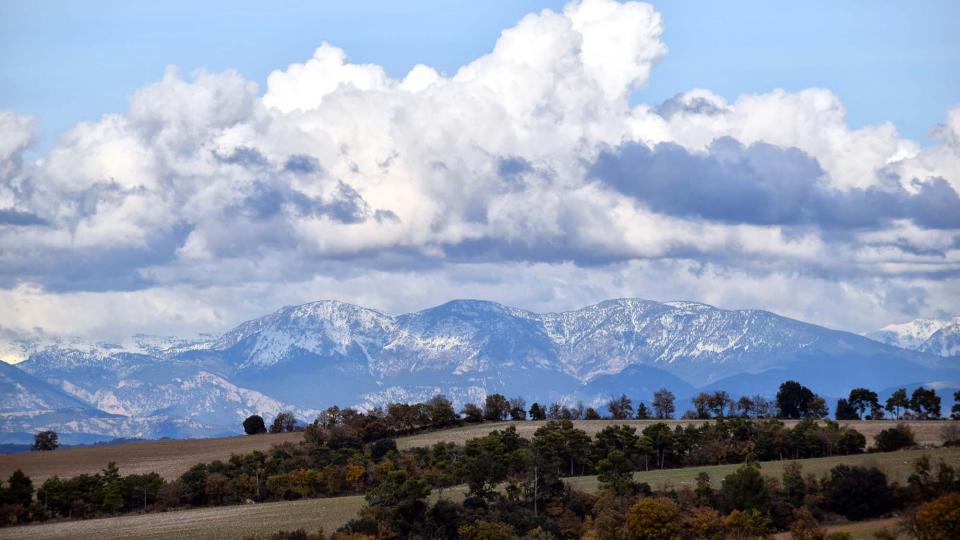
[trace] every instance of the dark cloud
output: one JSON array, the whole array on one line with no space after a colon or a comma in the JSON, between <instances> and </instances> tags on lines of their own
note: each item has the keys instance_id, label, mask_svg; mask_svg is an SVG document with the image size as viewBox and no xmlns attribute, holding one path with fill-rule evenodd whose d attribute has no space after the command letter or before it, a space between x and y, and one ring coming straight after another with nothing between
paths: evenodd
<instances>
[{"instance_id":1,"label":"dark cloud","mask_svg":"<svg viewBox=\"0 0 960 540\"><path fill-rule=\"evenodd\" d=\"M267 166L268 161L259 151L254 148L246 147L237 147L228 155L224 156L214 152L214 156L222 163L239 165L250 168Z\"/></svg>"},{"instance_id":2,"label":"dark cloud","mask_svg":"<svg viewBox=\"0 0 960 540\"><path fill-rule=\"evenodd\" d=\"M921 227L936 229L960 228L960 197L948 183L938 178L915 183L916 193L909 193L896 182L889 182L889 186L838 190L829 185L825 172L814 158L796 148L784 148L764 143L755 143L746 147L734 139L725 137L715 141L704 154L691 152L676 144L662 143L653 148L637 143L626 144L602 153L590 170L590 175L623 193L636 198L656 212L688 218L698 217L713 221L736 224L815 226L827 229L867 229L880 227L895 219L909 219Z\"/></svg>"},{"instance_id":3,"label":"dark cloud","mask_svg":"<svg viewBox=\"0 0 960 540\"><path fill-rule=\"evenodd\" d=\"M663 102L655 108L655 112L661 116L668 119L679 113L687 113L699 115L714 115L722 112L724 110L711 101L703 97L692 96L688 97L681 93Z\"/></svg>"},{"instance_id":4,"label":"dark cloud","mask_svg":"<svg viewBox=\"0 0 960 540\"><path fill-rule=\"evenodd\" d=\"M307 155L291 155L287 160L284 166L284 170L295 173L304 174L308 174L323 171L317 159Z\"/></svg>"},{"instance_id":5,"label":"dark cloud","mask_svg":"<svg viewBox=\"0 0 960 540\"><path fill-rule=\"evenodd\" d=\"M23 226L33 226L48 225L47 221L37 215L30 213L7 208L9 209L0 209L0 226L4 225Z\"/></svg>"}]
</instances>

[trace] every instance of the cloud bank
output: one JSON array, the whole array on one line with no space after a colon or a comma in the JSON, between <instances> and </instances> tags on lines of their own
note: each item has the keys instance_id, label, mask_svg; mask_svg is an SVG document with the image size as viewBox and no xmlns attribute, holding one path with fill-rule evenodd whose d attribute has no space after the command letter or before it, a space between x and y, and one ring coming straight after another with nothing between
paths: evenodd
<instances>
[{"instance_id":1,"label":"cloud bank","mask_svg":"<svg viewBox=\"0 0 960 540\"><path fill-rule=\"evenodd\" d=\"M821 323L863 330L907 317L945 314L960 292L960 108L950 110L929 148L899 137L891 123L851 129L839 99L827 89L745 95L732 102L699 88L659 104L630 104L666 53L661 16L648 4L586 0L527 16L501 34L492 51L448 75L419 64L401 79L391 79L380 66L352 64L344 51L324 42L307 61L272 72L263 91L236 72L180 74L175 68L131 97L128 112L75 126L40 161L25 161L37 121L12 111L0 112L0 297L9 308L0 314L0 327L12 332L77 333L110 339L141 331L212 331L287 304L330 297L403 312L454 297L479 296L536 309L563 309L613 296L698 299L730 307L762 307Z\"/></svg>"}]
</instances>

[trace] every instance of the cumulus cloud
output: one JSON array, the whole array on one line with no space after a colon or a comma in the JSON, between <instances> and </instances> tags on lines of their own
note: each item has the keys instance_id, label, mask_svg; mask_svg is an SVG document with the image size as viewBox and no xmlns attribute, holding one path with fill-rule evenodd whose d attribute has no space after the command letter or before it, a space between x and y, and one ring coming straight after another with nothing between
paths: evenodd
<instances>
[{"instance_id":1,"label":"cumulus cloud","mask_svg":"<svg viewBox=\"0 0 960 540\"><path fill-rule=\"evenodd\" d=\"M898 136L892 124L850 128L840 99L826 89L746 95L729 102L707 90L695 89L660 104L631 105L632 92L646 84L666 51L661 16L646 3L586 0L528 15L502 33L490 52L448 75L422 64L396 80L375 64L352 64L344 51L324 42L308 60L272 72L263 91L236 72L181 74L174 68L132 96L128 112L74 126L44 158L27 163L22 156L33 138L35 120L12 112L0 112L0 285L7 300L19 306L0 326L31 329L49 304L87 310L96 302L129 306L116 312L197 310L201 300L219 308L180 324L217 327L287 304L327 295L400 311L455 296L485 296L533 307L566 306L616 295L652 295L650 286L677 274L672 296L743 306L709 292L721 284L765 283L783 304L763 303L760 295L747 295L758 304L823 322L849 323L810 305L795 309L780 292L792 282L813 292L862 291L851 301L887 314L938 309L935 302L908 302L903 296L955 285L960 264L960 108L950 111L935 144L925 148ZM162 316L117 326L147 332ZM258 300L245 308L223 298L256 293ZM106 315L83 331L97 335L110 325ZM490 285L488 273L501 273L519 283ZM891 290L885 301L865 292L879 285Z\"/></svg>"}]
</instances>

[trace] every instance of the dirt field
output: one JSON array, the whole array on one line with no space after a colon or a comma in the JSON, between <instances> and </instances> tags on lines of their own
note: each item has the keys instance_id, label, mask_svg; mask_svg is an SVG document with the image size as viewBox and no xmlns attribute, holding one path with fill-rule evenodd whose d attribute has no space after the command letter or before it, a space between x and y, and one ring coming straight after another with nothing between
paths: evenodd
<instances>
[{"instance_id":1,"label":"dirt field","mask_svg":"<svg viewBox=\"0 0 960 540\"><path fill-rule=\"evenodd\" d=\"M191 510L0 529L0 540L44 540L66 538L73 540L90 540L108 538L150 539L179 538L194 540L232 539L250 536L265 537L280 530L303 529L313 532L322 526L328 534L356 515L364 503L361 496L346 497ZM891 479L902 481L909 472L913 460L922 455L929 455L934 461L942 459L955 464L960 463L960 449L935 449L898 452L894 453L800 460L804 471L821 475L839 463L876 466L885 471ZM636 474L636 479L658 486L669 484L675 486L692 483L699 472L707 472L716 484L737 466L718 466L645 472ZM882 528L895 529L896 519L888 519L830 526L829 530L854 532L855 538L872 538L872 532ZM596 476L567 479L571 484L586 491L595 491L598 485ZM763 463L763 474L779 476L785 462ZM461 490L455 489L444 492L454 497L462 496Z\"/></svg>"},{"instance_id":2,"label":"dirt field","mask_svg":"<svg viewBox=\"0 0 960 540\"><path fill-rule=\"evenodd\" d=\"M112 461L117 463L123 475L156 472L168 480L174 480L196 463L228 459L231 454L248 453L257 450L268 450L271 446L282 442L302 440L302 433L286 433L206 439L194 439L141 442L62 449L51 452L25 452L0 456L0 478L6 479L16 469L22 469L33 481L35 486L39 486L46 478L55 475L70 477L85 473L96 473L103 469L106 464Z\"/></svg>"},{"instance_id":3,"label":"dirt field","mask_svg":"<svg viewBox=\"0 0 960 540\"><path fill-rule=\"evenodd\" d=\"M297 433L207 439L143 442L64 449L51 452L27 452L0 456L0 478L7 478L16 469L22 469L38 486L47 478L54 475L65 477L98 472L110 461L116 462L122 474L134 474L156 472L168 480L173 480L197 463L228 459L230 455L268 449L275 443L301 440L302 435ZM515 424L520 434L529 438L544 422L517 422L487 423L399 438L397 442L400 449L430 445L442 441L461 443L471 438L482 436L495 429L502 429ZM951 421L928 421L911 423L920 445L938 445L942 443L941 429ZM657 421L647 420L622 420L576 421L577 426L592 435L606 426L616 424L630 424L639 430ZM847 423L864 434L870 445L877 432L897 424L893 421L853 421ZM668 421L674 425L686 421Z\"/></svg>"},{"instance_id":4,"label":"dirt field","mask_svg":"<svg viewBox=\"0 0 960 540\"><path fill-rule=\"evenodd\" d=\"M0 529L0 540L43 540L67 538L78 540L117 538L145 540L150 539L233 540L255 535L267 536L280 530L303 529L313 532L322 527L329 533L353 518L365 503L360 496L344 497L201 509L48 524Z\"/></svg>"}]
</instances>

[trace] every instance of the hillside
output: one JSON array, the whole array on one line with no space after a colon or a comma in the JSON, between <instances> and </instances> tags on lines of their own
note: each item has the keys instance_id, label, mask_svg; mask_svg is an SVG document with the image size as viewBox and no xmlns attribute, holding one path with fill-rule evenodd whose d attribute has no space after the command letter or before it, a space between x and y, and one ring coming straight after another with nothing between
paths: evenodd
<instances>
[{"instance_id":1,"label":"hillside","mask_svg":"<svg viewBox=\"0 0 960 540\"><path fill-rule=\"evenodd\" d=\"M193 540L218 540L257 535L265 537L280 530L302 529L313 532L322 526L329 533L356 515L365 504L362 496L341 497L208 508L36 525L0 529L0 533L5 540L45 540L69 537L75 540L93 540L112 536L122 529L125 538L142 540L164 538L189 538ZM805 472L820 476L839 464L875 466L885 472L890 479L904 482L914 459L927 454L934 461L941 459L954 463L960 462L960 449L938 449L799 460ZM693 484L698 473L705 471L716 485L737 467L730 465L713 466L634 473L634 477L653 486ZM564 480L581 490L596 491L598 484L595 476L569 478ZM781 476L785 462L762 463L762 473L772 476ZM458 489L445 491L447 497L462 497ZM860 522L855 525L861 529L869 528L873 522Z\"/></svg>"},{"instance_id":2,"label":"hillside","mask_svg":"<svg viewBox=\"0 0 960 540\"><path fill-rule=\"evenodd\" d=\"M173 480L197 463L228 459L230 455L269 450L275 444L302 441L302 433L288 433L203 439L148 441L62 449L51 452L26 452L0 456L0 478L7 478L15 469L22 469L37 485L50 476L57 475L66 477L99 472L108 462L115 461L123 474L156 472L168 480ZM491 431L513 425L521 436L531 437L544 421L486 423L423 433L396 439L399 449L429 446L441 441L463 444L468 439L485 436ZM939 445L943 442L941 429L951 421L911 422L919 445ZM592 436L606 426L614 424L628 424L639 430L657 421L645 420L599 420L595 421L574 421L575 425ZM890 421L853 421L845 422L865 435L869 445L880 431L897 423ZM687 424L687 421L673 420L669 424ZM785 424L791 427L797 421L787 420Z\"/></svg>"},{"instance_id":3,"label":"hillside","mask_svg":"<svg viewBox=\"0 0 960 540\"><path fill-rule=\"evenodd\" d=\"M808 324L761 310L726 310L691 302L656 302L638 299L617 299L563 313L536 313L486 301L458 300L414 313L395 316L334 300L287 307L204 341L167 340L167 349L151 342L135 351L95 347L83 349L47 348L15 367L45 386L92 409L90 415L123 417L91 426L70 415L0 424L0 442L18 442L33 429L53 428L69 443L118 437L210 437L237 433L241 419L254 412L270 417L285 409L308 419L331 404L368 407L395 401L422 401L444 392L457 405L481 401L487 393L498 392L532 401L600 404L621 392L646 401L661 386L674 391L681 405L700 389L722 388L734 394L773 394L781 381L794 378L828 398L847 394L852 382L879 390L896 385L937 383L942 387L960 381L960 365L942 357L880 343L865 337ZM9 393L0 398L0 408L17 408L21 414L36 409L14 402Z\"/></svg>"}]
</instances>

